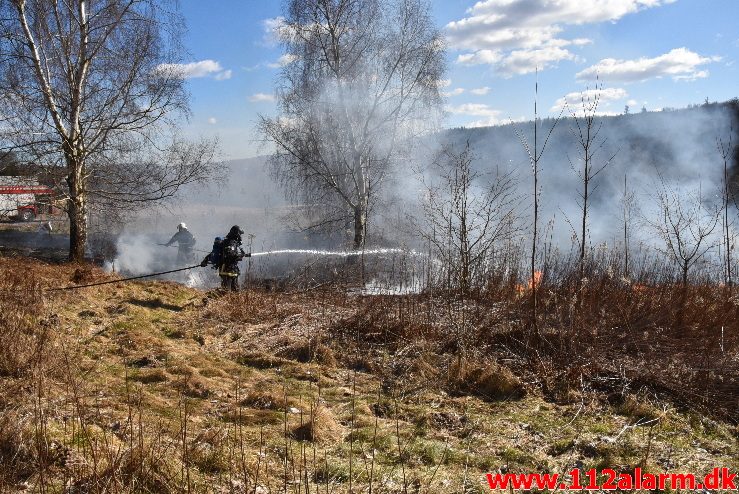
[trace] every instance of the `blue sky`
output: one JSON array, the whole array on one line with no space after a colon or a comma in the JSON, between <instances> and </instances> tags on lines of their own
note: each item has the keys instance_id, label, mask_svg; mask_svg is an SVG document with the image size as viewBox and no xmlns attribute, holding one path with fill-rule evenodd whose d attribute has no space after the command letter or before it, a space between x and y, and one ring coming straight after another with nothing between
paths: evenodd
<instances>
[{"instance_id":1,"label":"blue sky","mask_svg":"<svg viewBox=\"0 0 739 494\"><path fill-rule=\"evenodd\" d=\"M532 117L535 68L539 67L540 113L557 113L562 104L593 85L595 74L604 85L601 108L604 113L621 113L628 103L634 112L645 106L651 111L710 100L720 101L739 96L739 24L739 0L442 0L431 1L434 18L448 40L448 67L446 92L447 127L488 125ZM189 135L218 136L225 159L254 156L269 151L261 143L255 125L259 114L274 114L273 88L279 72L281 49L270 40L269 27L281 13L281 1L223 0L212 2L181 0L188 28L186 43L190 58L188 86L192 96L192 116L186 130Z\"/></svg>"}]
</instances>

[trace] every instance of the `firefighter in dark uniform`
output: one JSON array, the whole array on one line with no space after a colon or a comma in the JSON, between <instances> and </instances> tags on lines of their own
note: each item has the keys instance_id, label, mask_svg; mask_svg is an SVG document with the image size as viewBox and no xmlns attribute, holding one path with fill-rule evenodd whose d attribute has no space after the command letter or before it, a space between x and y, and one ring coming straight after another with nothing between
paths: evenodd
<instances>
[{"instance_id":1,"label":"firefighter in dark uniform","mask_svg":"<svg viewBox=\"0 0 739 494\"><path fill-rule=\"evenodd\" d=\"M193 258L193 248L196 242L194 237L184 222L179 224L177 228L178 230L166 244L163 245L167 246L171 246L175 241L178 245L178 249L177 262L180 263L191 262Z\"/></svg>"},{"instance_id":2,"label":"firefighter in dark uniform","mask_svg":"<svg viewBox=\"0 0 739 494\"><path fill-rule=\"evenodd\" d=\"M244 257L251 257L251 253L247 253L241 248L242 242L241 236L244 232L238 225L234 225L229 232L219 247L221 251L218 257L213 251L201 262L201 266L205 266L215 258L220 260L218 267L221 280L221 287L225 290L234 292L239 290L238 278L241 273L238 264Z\"/></svg>"}]
</instances>

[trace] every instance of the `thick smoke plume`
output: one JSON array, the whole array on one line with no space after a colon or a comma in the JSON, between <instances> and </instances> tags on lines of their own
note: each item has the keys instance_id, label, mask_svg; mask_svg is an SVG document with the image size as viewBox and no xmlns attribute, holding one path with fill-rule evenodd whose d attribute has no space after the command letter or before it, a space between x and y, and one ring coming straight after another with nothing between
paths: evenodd
<instances>
[{"instance_id":1,"label":"thick smoke plume","mask_svg":"<svg viewBox=\"0 0 739 494\"><path fill-rule=\"evenodd\" d=\"M739 145L739 107L735 104L713 104L681 110L643 113L601 118L595 125L602 125L595 160L604 161L615 155L609 166L594 180L590 206L588 228L590 244L619 244L622 234L622 217L625 177L628 193L633 193L636 202L631 226L637 229L638 241L654 244L653 233L644 228L643 221L658 214L656 190L662 183L676 190L683 196L699 192L706 206L720 205L723 175L723 160L717 146L717 139ZM548 224L554 245L566 251L570 248L576 224L581 214L578 193L582 186L576 172L578 165L578 145L574 135L572 118L565 118L557 124L540 164L542 224ZM500 170L516 173L517 193L525 200L519 219L524 223L530 222L532 194L531 173L528 157L516 133L519 129L531 143L533 136L533 122L527 122L487 128L454 129L425 141L426 154L415 159L419 163L427 162L439 147L439 140L448 142L462 150L467 141L476 158L475 166L482 170ZM417 174L397 175L398 203L414 199L407 191L420 191ZM730 169L731 185L735 192L739 183L737 157L739 147L735 147ZM545 119L538 124L547 131L553 120Z\"/></svg>"},{"instance_id":2,"label":"thick smoke plume","mask_svg":"<svg viewBox=\"0 0 739 494\"><path fill-rule=\"evenodd\" d=\"M738 144L739 112L735 104L711 104L684 110L653 112L601 118L601 135L605 140L597 156L615 156L611 165L595 180L588 225L590 247L602 244L619 246L623 233L622 215L625 177L628 191L635 196L635 211L631 218L632 245L660 247L660 241L643 221L659 214L655 192L660 184L669 185L684 197L699 192L706 206L720 205L723 173L722 157L716 145L717 139ZM158 269L176 267L177 250L156 245L167 241L181 221L186 222L196 238L197 262L209 251L214 237L224 235L233 224L239 224L247 233L244 237L246 250L261 252L276 249L341 249L343 237L350 235L349 231L340 231L335 235L311 234L294 230L296 210L284 198L283 190L271 179L263 158L230 162L227 181L208 190L194 189L183 195L179 202L140 217L120 234L115 268L121 271L136 274ZM428 163L443 145L462 147L468 141L475 158L474 167L490 173L496 169L516 174L516 193L521 199L519 218L522 228L521 242L526 242L526 227L530 225L531 179L528 159L516 133L517 128L531 139L533 123L527 122L489 128L455 129L423 138L414 147L415 153L402 168L393 171L390 191L378 200L379 206L369 213L367 247L400 247L425 252L426 246L409 226L409 216L420 214L423 197L422 177L429 176ZM559 121L541 163L542 223L554 247L565 253L572 247L573 225L579 217L578 178L570 163L577 167L577 145L572 133L572 119ZM271 277L285 275L311 259L311 255L265 256L251 260L250 273L256 277ZM730 169L732 187L737 188L739 169L735 147ZM218 282L214 272L202 270L200 276L208 285ZM547 129L551 121L544 119L539 125ZM717 229L715 234L717 243L721 232ZM719 256L718 247L712 255Z\"/></svg>"}]
</instances>

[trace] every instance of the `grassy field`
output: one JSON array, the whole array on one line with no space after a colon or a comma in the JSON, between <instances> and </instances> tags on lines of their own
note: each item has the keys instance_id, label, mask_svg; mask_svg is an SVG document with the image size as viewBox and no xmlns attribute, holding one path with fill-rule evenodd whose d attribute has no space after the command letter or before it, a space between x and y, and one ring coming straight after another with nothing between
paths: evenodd
<instances>
[{"instance_id":1,"label":"grassy field","mask_svg":"<svg viewBox=\"0 0 739 494\"><path fill-rule=\"evenodd\" d=\"M0 489L4 492L285 492L466 493L487 491L485 472L567 472L573 468L612 467L624 472L639 467L651 472L707 472L716 465L739 470L739 428L726 414L711 414L658 387L631 378L608 385L617 373L587 371L578 355L569 360L542 356L547 366L537 367L505 339L481 340L479 334L506 333L515 340L515 315L493 305L468 302L441 303L420 295L396 297L363 297L336 290L271 293L249 291L231 295L204 292L168 282L122 283L71 291L44 292L40 288L109 279L95 268L45 264L27 259L0 258L0 443ZM472 329L459 321L460 314L475 321ZM614 361L613 369L632 364Z\"/></svg>"}]
</instances>

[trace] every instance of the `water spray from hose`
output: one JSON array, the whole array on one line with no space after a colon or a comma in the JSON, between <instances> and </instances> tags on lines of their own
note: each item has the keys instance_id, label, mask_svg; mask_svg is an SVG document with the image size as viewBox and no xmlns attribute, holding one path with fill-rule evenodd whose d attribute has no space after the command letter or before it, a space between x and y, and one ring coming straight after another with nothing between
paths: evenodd
<instances>
[{"instance_id":1,"label":"water spray from hose","mask_svg":"<svg viewBox=\"0 0 739 494\"><path fill-rule=\"evenodd\" d=\"M251 253L252 257L260 256L286 254L299 254L344 257L350 257L364 255L400 254L407 254L417 256L426 256L413 250L406 250L398 248L379 248L361 251L335 251L308 249L284 249L261 252Z\"/></svg>"}]
</instances>

